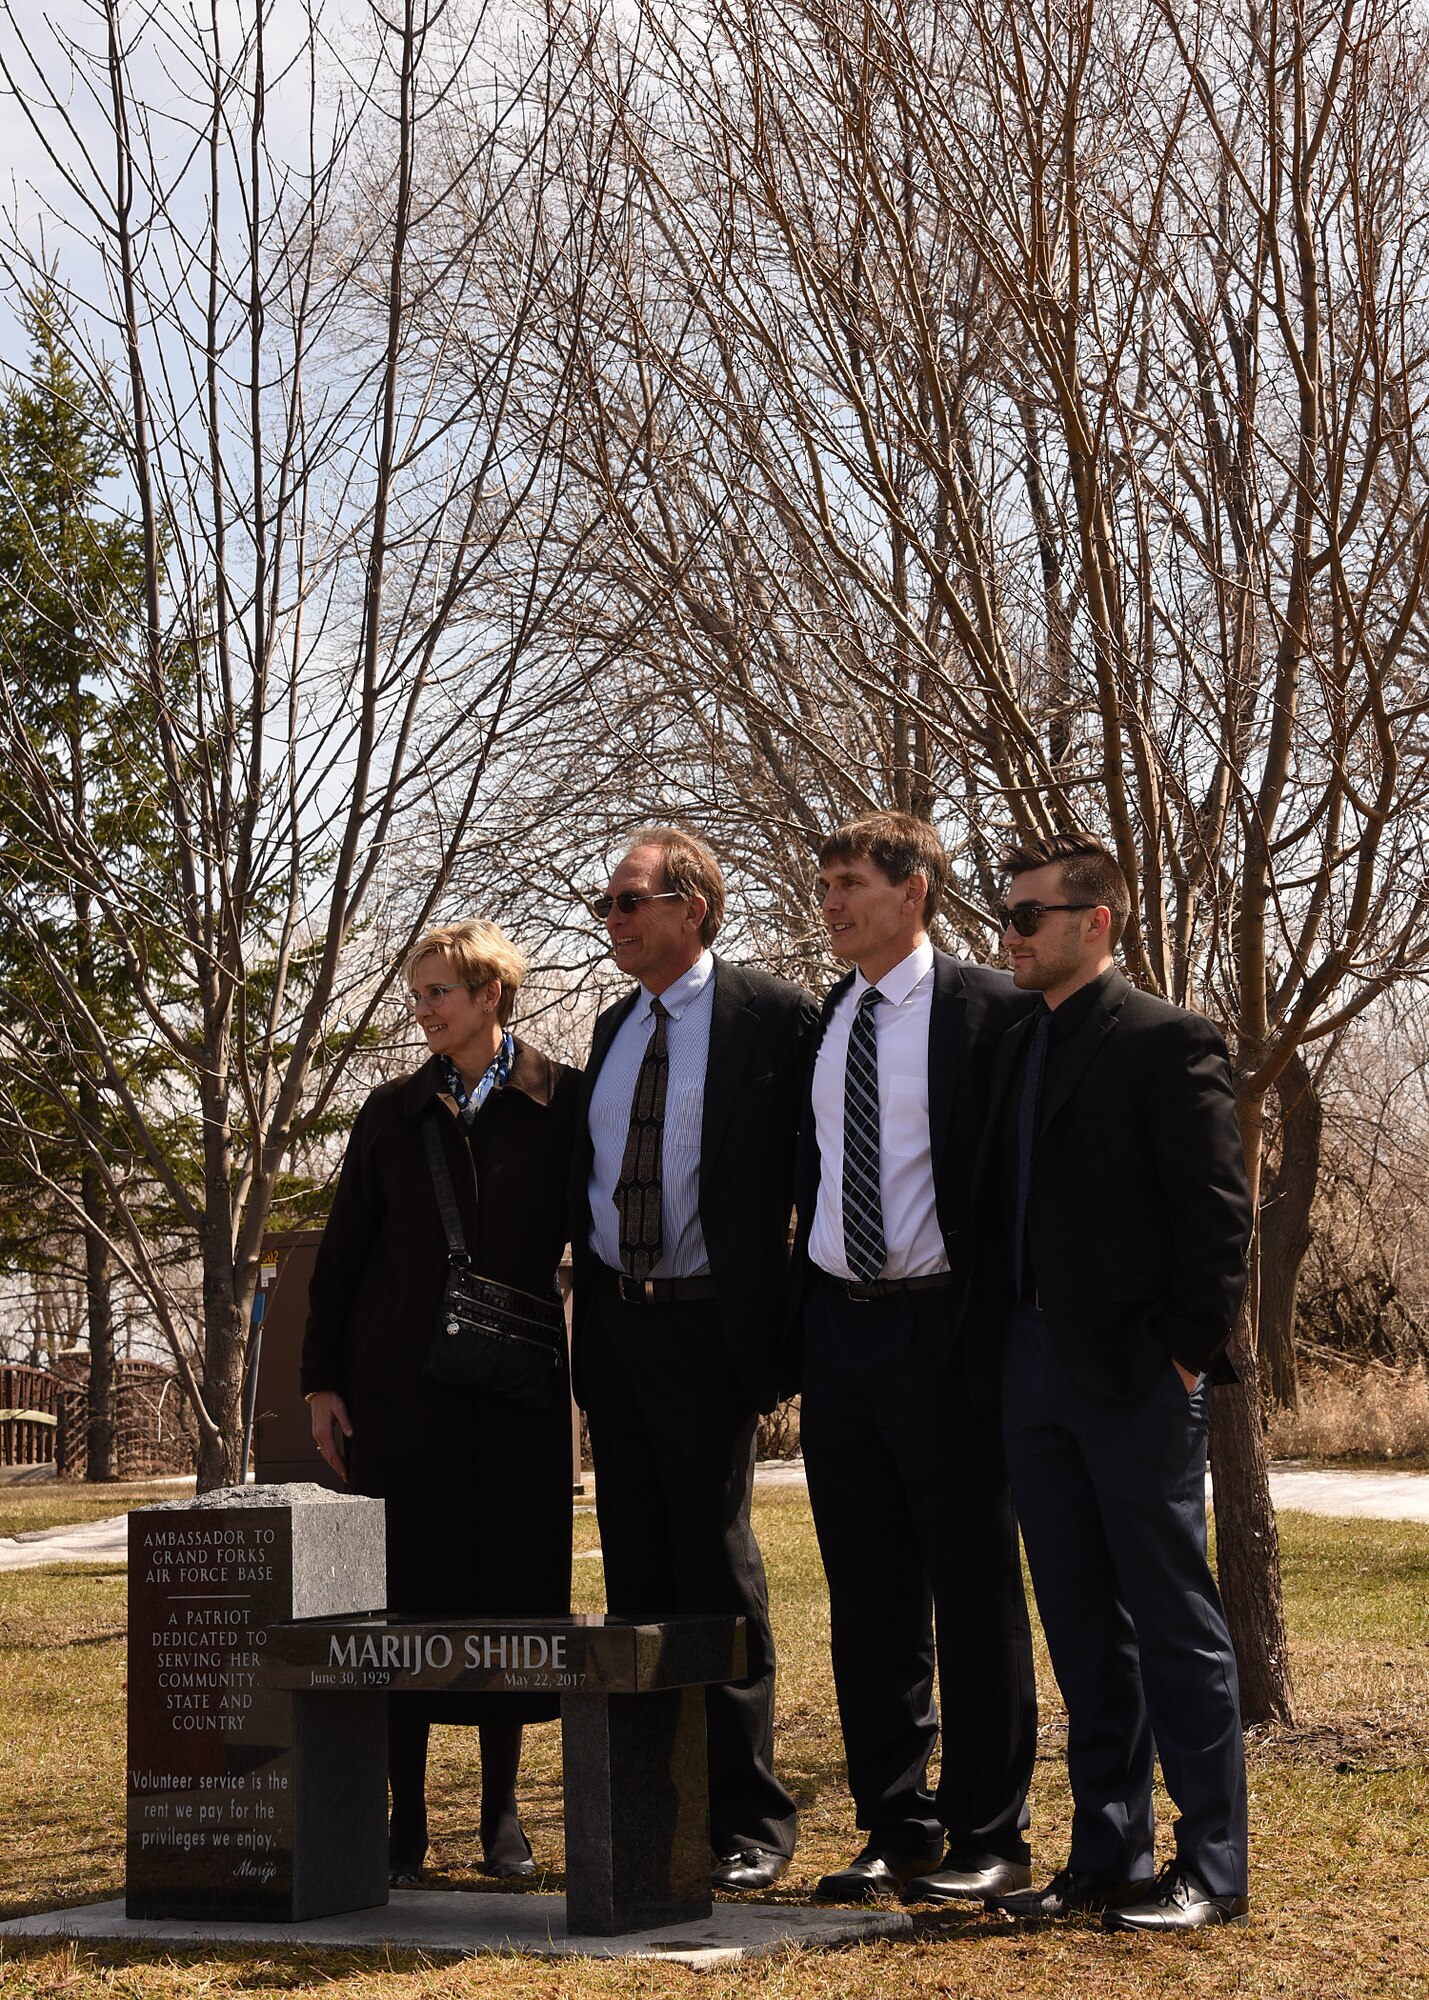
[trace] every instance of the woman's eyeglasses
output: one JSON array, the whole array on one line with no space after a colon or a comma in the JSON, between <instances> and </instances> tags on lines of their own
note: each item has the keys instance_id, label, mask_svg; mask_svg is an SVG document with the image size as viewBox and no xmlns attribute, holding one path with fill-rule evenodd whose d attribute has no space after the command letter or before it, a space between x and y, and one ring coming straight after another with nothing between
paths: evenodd
<instances>
[{"instance_id":1,"label":"woman's eyeglasses","mask_svg":"<svg viewBox=\"0 0 1429 2000\"><path fill-rule=\"evenodd\" d=\"M1026 902L1009 908L1004 905L998 907L996 914L1000 926L1004 931L1010 928L1023 938L1035 935L1044 914L1067 911L1080 911L1097 907L1093 904L1077 904L1047 905L1036 902Z\"/></svg>"},{"instance_id":2,"label":"woman's eyeglasses","mask_svg":"<svg viewBox=\"0 0 1429 2000\"><path fill-rule=\"evenodd\" d=\"M638 906L649 901L670 899L684 900L682 892L643 892L623 891L615 895L601 894L590 899L590 907L597 918L604 921L617 907L624 915L632 914Z\"/></svg>"},{"instance_id":3,"label":"woman's eyeglasses","mask_svg":"<svg viewBox=\"0 0 1429 2000\"><path fill-rule=\"evenodd\" d=\"M448 994L461 988L462 982L457 983L432 985L419 989L409 989L403 997L407 1011L414 1014L423 1005L438 1007Z\"/></svg>"}]
</instances>

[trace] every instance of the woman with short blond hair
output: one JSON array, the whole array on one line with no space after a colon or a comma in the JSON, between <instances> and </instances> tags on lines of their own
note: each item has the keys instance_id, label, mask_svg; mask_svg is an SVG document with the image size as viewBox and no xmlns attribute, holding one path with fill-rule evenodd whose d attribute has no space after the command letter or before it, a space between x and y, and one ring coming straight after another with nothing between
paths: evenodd
<instances>
[{"instance_id":1,"label":"woman with short blond hair","mask_svg":"<svg viewBox=\"0 0 1429 2000\"><path fill-rule=\"evenodd\" d=\"M357 1114L314 1269L301 1375L318 1452L353 1491L385 1499L389 1605L409 1616L541 1618L566 1615L570 1605L570 1403L564 1338L554 1339L549 1407L529 1408L482 1389L455 1387L426 1374L450 1263L427 1136L436 1131L472 1269L498 1287L557 1301L557 1269L566 1238L566 1186L576 1129L576 1073L514 1036L509 1025L528 963L494 923L470 919L428 930L403 959L408 1004L426 1040L429 1058L414 1074L377 1088ZM484 1872L502 1877L532 1874L535 1864L518 1816L515 1790L523 1722L554 1718L556 1699L522 1694L408 1694L389 1697L390 1876L399 1886L419 1880L427 1849L425 1766L430 1722L477 1724L482 1773L480 1824Z\"/></svg>"}]
</instances>

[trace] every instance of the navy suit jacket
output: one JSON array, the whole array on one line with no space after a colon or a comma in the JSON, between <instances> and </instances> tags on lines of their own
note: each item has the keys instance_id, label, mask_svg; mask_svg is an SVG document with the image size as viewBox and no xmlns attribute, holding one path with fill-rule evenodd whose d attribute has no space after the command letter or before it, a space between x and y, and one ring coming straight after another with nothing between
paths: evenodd
<instances>
[{"instance_id":1,"label":"navy suit jacket","mask_svg":"<svg viewBox=\"0 0 1429 2000\"><path fill-rule=\"evenodd\" d=\"M759 970L735 965L716 956L708 1061L701 1132L699 1212L722 1333L751 1408L768 1412L778 1399L784 1333L795 1140L817 1004L806 990ZM594 1085L616 1032L637 1002L638 988L598 1016L584 1079L571 1182L573 1301L573 1382L582 1402L582 1349L587 1330L589 1296L599 1263L590 1249L589 1178L593 1156L588 1117Z\"/></svg>"},{"instance_id":2,"label":"navy suit jacket","mask_svg":"<svg viewBox=\"0 0 1429 2000\"><path fill-rule=\"evenodd\" d=\"M962 960L935 949L933 994L929 1020L928 1094L931 1159L937 1215L955 1288L947 1323L950 1348L957 1321L956 1302L961 1299L969 1271L969 1227L974 1172L987 1113L994 1052L1006 1030L1031 1010L1039 997L1017 991L1010 974ZM808 1255L809 1236L820 1182L820 1161L812 1105L813 1059L832 1012L853 981L852 971L831 990L822 1010L805 1086L795 1182L797 1221L794 1256L795 1278L785 1393L794 1393L802 1350L802 1308L818 1274Z\"/></svg>"},{"instance_id":3,"label":"navy suit jacket","mask_svg":"<svg viewBox=\"0 0 1429 2000\"><path fill-rule=\"evenodd\" d=\"M1224 1039L1209 1020L1137 990L1117 972L1067 1044L1040 1106L1027 1213L1027 1249L1042 1308L1067 1374L1090 1400L1111 1406L1139 1400L1174 1359L1193 1371L1212 1367L1230 1333L1245 1290L1253 1211ZM976 1297L983 1323L1000 1332L1012 1299L1010 1235L998 1201L1000 1129L1031 1024L1022 1022L1007 1035L996 1057L985 1155L978 1172Z\"/></svg>"}]
</instances>

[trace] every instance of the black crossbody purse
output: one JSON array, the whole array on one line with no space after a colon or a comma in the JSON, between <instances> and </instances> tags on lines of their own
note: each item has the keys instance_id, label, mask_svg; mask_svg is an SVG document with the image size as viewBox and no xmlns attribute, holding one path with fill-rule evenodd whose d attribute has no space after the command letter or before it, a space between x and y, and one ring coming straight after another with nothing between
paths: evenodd
<instances>
[{"instance_id":1,"label":"black crossbody purse","mask_svg":"<svg viewBox=\"0 0 1429 2000\"><path fill-rule=\"evenodd\" d=\"M477 1391L521 1407L542 1410L551 1407L566 1337L563 1307L557 1298L543 1298L481 1276L472 1270L436 1119L429 1118L423 1127L426 1150L449 1252L449 1267L435 1333L422 1374L445 1385Z\"/></svg>"}]
</instances>

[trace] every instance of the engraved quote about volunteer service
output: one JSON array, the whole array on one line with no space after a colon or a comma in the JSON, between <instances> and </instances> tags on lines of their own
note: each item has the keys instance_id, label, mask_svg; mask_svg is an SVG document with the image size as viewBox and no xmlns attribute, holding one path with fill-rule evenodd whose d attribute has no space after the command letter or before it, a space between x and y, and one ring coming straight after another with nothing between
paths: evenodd
<instances>
[{"instance_id":1,"label":"engraved quote about volunteer service","mask_svg":"<svg viewBox=\"0 0 1429 2000\"><path fill-rule=\"evenodd\" d=\"M131 1674L128 1759L129 1898L133 1914L153 1895L168 1907L188 1887L195 1902L258 1901L291 1865L291 1754L282 1697L262 1687L261 1672L269 1625L287 1610L289 1538L256 1511L203 1514L152 1509L130 1517L130 1620Z\"/></svg>"}]
</instances>

